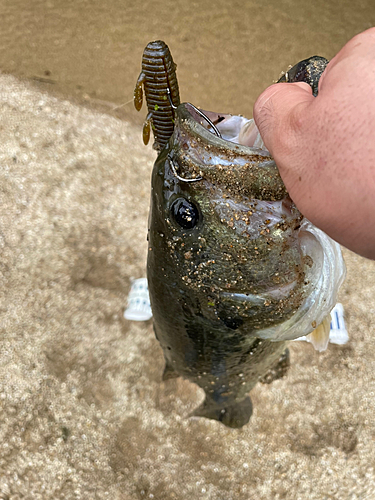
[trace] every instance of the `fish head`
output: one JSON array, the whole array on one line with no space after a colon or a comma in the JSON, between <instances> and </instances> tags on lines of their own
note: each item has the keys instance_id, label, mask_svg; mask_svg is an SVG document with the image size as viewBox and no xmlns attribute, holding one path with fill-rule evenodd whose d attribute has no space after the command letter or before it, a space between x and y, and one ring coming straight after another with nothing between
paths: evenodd
<instances>
[{"instance_id":1,"label":"fish head","mask_svg":"<svg viewBox=\"0 0 375 500\"><path fill-rule=\"evenodd\" d=\"M231 126L230 122L240 117L204 112L205 119L191 104L183 103L177 108L174 132L168 144L158 157L153 171L149 237L150 247L148 270L150 281L162 283L171 300L185 301L188 313L198 315L236 330L242 330L248 335L279 340L306 334L286 333L281 326L304 308L322 273L322 249L316 238L306 231L307 222L290 199L273 159L265 149L230 141L239 132L237 125ZM210 128L224 132L220 138Z\"/></svg>"}]
</instances>

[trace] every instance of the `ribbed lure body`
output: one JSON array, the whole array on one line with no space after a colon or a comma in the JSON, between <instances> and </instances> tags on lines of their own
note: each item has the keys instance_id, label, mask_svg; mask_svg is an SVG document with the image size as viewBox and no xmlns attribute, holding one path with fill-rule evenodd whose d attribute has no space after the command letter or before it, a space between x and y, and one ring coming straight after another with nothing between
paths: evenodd
<instances>
[{"instance_id":1,"label":"ribbed lure body","mask_svg":"<svg viewBox=\"0 0 375 500\"><path fill-rule=\"evenodd\" d=\"M173 133L175 109L180 103L179 91L176 74L176 67L168 47L163 41L153 41L148 44L144 51L142 59L142 70L137 81L134 93L134 103L137 110L141 110L143 98L143 88L145 95L148 109L148 113L143 130L143 139L145 144L149 142L150 130L152 128L154 136L154 147L157 151L161 151Z\"/></svg>"}]
</instances>

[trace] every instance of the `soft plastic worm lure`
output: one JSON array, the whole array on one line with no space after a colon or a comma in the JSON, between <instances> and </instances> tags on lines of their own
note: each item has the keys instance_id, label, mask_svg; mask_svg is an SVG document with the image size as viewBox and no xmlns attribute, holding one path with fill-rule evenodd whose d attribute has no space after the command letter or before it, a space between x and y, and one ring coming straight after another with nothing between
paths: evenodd
<instances>
[{"instance_id":1,"label":"soft plastic worm lure","mask_svg":"<svg viewBox=\"0 0 375 500\"><path fill-rule=\"evenodd\" d=\"M180 103L179 89L176 74L176 67L169 49L165 42L158 40L149 43L145 48L142 59L142 69L137 81L134 92L134 102L135 108L139 111L142 106L144 89L147 104L148 112L143 128L143 140L146 145L149 142L151 127L155 138L153 147L159 152L168 141L174 130L174 123L175 109Z\"/></svg>"}]
</instances>

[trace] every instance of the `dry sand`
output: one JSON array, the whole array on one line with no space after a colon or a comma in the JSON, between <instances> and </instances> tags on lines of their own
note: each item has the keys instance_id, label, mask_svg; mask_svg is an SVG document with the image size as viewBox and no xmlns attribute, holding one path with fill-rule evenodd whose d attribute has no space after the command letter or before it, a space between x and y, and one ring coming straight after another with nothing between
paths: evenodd
<instances>
[{"instance_id":1,"label":"dry sand","mask_svg":"<svg viewBox=\"0 0 375 500\"><path fill-rule=\"evenodd\" d=\"M0 403L0 500L58 499L169 500L201 499L220 500L347 500L375 498L375 362L374 321L375 263L344 251L349 274L339 297L344 306L351 341L344 347L330 345L326 352L318 355L308 343L292 343L292 366L287 377L268 386L259 385L251 392L255 410L249 426L234 431L213 420L185 418L203 399L203 391L181 379L160 383L164 359L149 323L126 322L122 317L131 278L145 276L146 238L149 180L155 152L142 146L140 130L115 118L61 101L9 76L0 76L0 186L2 207L0 221L1 270Z\"/></svg>"}]
</instances>

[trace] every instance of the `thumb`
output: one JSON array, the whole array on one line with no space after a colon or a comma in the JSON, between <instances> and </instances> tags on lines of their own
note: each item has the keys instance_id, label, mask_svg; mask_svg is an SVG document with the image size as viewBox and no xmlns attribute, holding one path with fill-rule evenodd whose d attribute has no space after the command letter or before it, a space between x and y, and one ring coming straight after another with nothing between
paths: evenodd
<instances>
[{"instance_id":1,"label":"thumb","mask_svg":"<svg viewBox=\"0 0 375 500\"><path fill-rule=\"evenodd\" d=\"M265 145L275 159L279 158L283 164L283 156L290 153L290 149L297 145L297 138L296 136L301 124L301 118L305 116L306 107L314 101L311 88L307 83L300 82L296 83L277 83L267 88L258 98L254 105L253 113L254 119Z\"/></svg>"}]
</instances>

